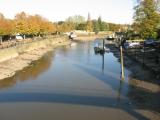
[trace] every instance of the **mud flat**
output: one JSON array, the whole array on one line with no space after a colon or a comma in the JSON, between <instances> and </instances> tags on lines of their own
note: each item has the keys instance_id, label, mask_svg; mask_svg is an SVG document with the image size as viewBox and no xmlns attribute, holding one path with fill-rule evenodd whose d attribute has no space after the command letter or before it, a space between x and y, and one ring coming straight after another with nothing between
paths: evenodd
<instances>
[{"instance_id":1,"label":"mud flat","mask_svg":"<svg viewBox=\"0 0 160 120\"><path fill-rule=\"evenodd\" d=\"M58 37L51 37L43 40L37 41L31 42L33 43L28 43L21 45L13 47L0 50L0 80L2 80L5 78L11 77L15 75L16 71L22 70L24 68L28 66L34 61L38 60L39 59L46 53L49 51L50 51L59 46L68 45L70 44L68 37L64 36Z\"/></svg>"}]
</instances>

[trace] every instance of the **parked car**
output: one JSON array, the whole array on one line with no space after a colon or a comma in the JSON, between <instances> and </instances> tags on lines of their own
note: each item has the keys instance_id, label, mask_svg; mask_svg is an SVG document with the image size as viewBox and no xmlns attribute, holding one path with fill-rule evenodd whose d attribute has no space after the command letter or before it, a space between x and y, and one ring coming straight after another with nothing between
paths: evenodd
<instances>
[{"instance_id":1,"label":"parked car","mask_svg":"<svg viewBox=\"0 0 160 120\"><path fill-rule=\"evenodd\" d=\"M133 42L128 45L132 48L134 48L140 46L140 43L138 42Z\"/></svg>"},{"instance_id":2,"label":"parked car","mask_svg":"<svg viewBox=\"0 0 160 120\"><path fill-rule=\"evenodd\" d=\"M125 42L124 44L124 48L127 49L129 48L129 42Z\"/></svg>"},{"instance_id":3,"label":"parked car","mask_svg":"<svg viewBox=\"0 0 160 120\"><path fill-rule=\"evenodd\" d=\"M20 35L16 35L15 38L18 40L22 40L24 38Z\"/></svg>"},{"instance_id":4,"label":"parked car","mask_svg":"<svg viewBox=\"0 0 160 120\"><path fill-rule=\"evenodd\" d=\"M135 48L140 46L140 43L138 42L125 42L124 45L125 50L126 49L131 48Z\"/></svg>"},{"instance_id":5,"label":"parked car","mask_svg":"<svg viewBox=\"0 0 160 120\"><path fill-rule=\"evenodd\" d=\"M73 39L77 37L77 35L73 32L71 32L69 36L70 39Z\"/></svg>"},{"instance_id":6,"label":"parked car","mask_svg":"<svg viewBox=\"0 0 160 120\"><path fill-rule=\"evenodd\" d=\"M156 44L155 40L151 39L146 39L148 40L144 41L144 46L147 47L155 47L156 45Z\"/></svg>"}]
</instances>

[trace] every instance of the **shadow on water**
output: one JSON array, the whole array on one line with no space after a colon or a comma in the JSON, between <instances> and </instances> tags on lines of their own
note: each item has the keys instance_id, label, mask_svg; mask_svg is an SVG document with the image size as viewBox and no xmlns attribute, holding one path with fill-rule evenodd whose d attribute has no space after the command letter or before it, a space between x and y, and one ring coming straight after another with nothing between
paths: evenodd
<instances>
[{"instance_id":1,"label":"shadow on water","mask_svg":"<svg viewBox=\"0 0 160 120\"><path fill-rule=\"evenodd\" d=\"M105 107L110 108L121 109L127 112L134 117L140 120L149 120L149 119L136 112L132 107L125 106L127 105L122 106L118 106L114 104L113 105L113 101L115 101L115 98L107 97L103 97L89 96L71 95L62 94L44 93L14 93L10 94L1 94L0 101L1 103L14 102L43 102L64 103L71 104L92 106ZM127 100L125 99L121 99L121 101L127 102Z\"/></svg>"},{"instance_id":2,"label":"shadow on water","mask_svg":"<svg viewBox=\"0 0 160 120\"><path fill-rule=\"evenodd\" d=\"M128 103L124 105L126 106L126 107L128 106L127 104L133 103L131 104L136 104L136 108L144 110L149 110L154 111L159 113L160 111L160 103L159 105L160 97L160 92L152 92L137 86L132 85L134 84L129 84L126 82L122 80L119 81L119 85L116 83L118 83L116 79L108 74L107 75L107 79L106 76L102 76L101 72L97 71L94 70L84 66L78 65L74 65L81 69L85 71L91 75L97 78L102 81L106 84L111 86L113 90L118 91L117 104L119 104L121 107L123 104L122 105L120 101L124 101L122 103ZM121 98L121 96L125 96L124 92L122 90L124 86L129 86L129 87L127 95L129 97L129 101ZM132 108L128 108L131 109L128 111L125 107L125 109L122 107L123 108L120 108L126 110L132 114Z\"/></svg>"}]
</instances>

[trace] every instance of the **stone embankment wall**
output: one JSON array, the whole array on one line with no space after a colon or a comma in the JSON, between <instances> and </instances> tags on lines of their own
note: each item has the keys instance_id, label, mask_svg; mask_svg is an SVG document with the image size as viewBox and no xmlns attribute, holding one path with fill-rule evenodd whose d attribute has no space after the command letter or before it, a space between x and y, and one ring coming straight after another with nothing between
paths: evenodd
<instances>
[{"instance_id":1,"label":"stone embankment wall","mask_svg":"<svg viewBox=\"0 0 160 120\"><path fill-rule=\"evenodd\" d=\"M57 36L55 37L49 37L42 40L40 39L39 41L38 39L32 42L27 43L23 44L19 44L16 46L3 49L0 49L0 62L2 62L8 60L12 58L14 58L23 53L31 51L35 49L41 48L45 48L57 45L57 44L62 43L68 42L68 37L66 36Z\"/></svg>"},{"instance_id":2,"label":"stone embankment wall","mask_svg":"<svg viewBox=\"0 0 160 120\"><path fill-rule=\"evenodd\" d=\"M49 37L45 39L35 40L34 41L23 44L21 44L21 43L13 47L6 48L4 49L0 49L0 80L2 80L6 78L14 76L17 73L15 72L21 70L24 68L30 65L32 62L33 61L40 59L43 55L49 51L50 51L59 46L68 45L70 44L70 41L67 36L59 36L55 37Z\"/></svg>"}]
</instances>

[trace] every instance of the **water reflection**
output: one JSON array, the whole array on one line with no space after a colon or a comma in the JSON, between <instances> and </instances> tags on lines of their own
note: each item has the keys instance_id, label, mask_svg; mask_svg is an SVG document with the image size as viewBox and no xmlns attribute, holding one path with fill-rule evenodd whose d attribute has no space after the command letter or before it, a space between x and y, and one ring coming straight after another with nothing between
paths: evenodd
<instances>
[{"instance_id":1,"label":"water reflection","mask_svg":"<svg viewBox=\"0 0 160 120\"><path fill-rule=\"evenodd\" d=\"M0 89L9 88L14 86L17 82L18 81L34 80L36 80L36 78L47 70L48 70L51 65L51 63L54 64L51 62L54 54L53 52L48 52L47 54L40 59L34 62L29 66L25 68L21 71L17 72L18 73L14 76L10 78L6 78L6 79L0 81Z\"/></svg>"},{"instance_id":2,"label":"water reflection","mask_svg":"<svg viewBox=\"0 0 160 120\"><path fill-rule=\"evenodd\" d=\"M104 54L106 53L103 53L102 56L102 72L104 75Z\"/></svg>"},{"instance_id":3,"label":"water reflection","mask_svg":"<svg viewBox=\"0 0 160 120\"><path fill-rule=\"evenodd\" d=\"M125 81L121 80L119 82L119 86L118 90L117 94L118 92L117 99L117 106L119 106L121 102L121 96L124 82Z\"/></svg>"},{"instance_id":4,"label":"water reflection","mask_svg":"<svg viewBox=\"0 0 160 120\"><path fill-rule=\"evenodd\" d=\"M53 53L51 52L49 52L39 60L32 63L31 66L28 67L24 69L24 70L17 74L17 76L16 76L19 80L24 81L29 79L36 80L38 76L45 72L47 70L48 70L51 65L51 60L52 62ZM52 64L54 64L53 62Z\"/></svg>"},{"instance_id":5,"label":"water reflection","mask_svg":"<svg viewBox=\"0 0 160 120\"><path fill-rule=\"evenodd\" d=\"M5 80L0 80L0 89L9 88L15 85L17 81L16 80L13 76L12 81L11 78L3 79Z\"/></svg>"},{"instance_id":6,"label":"water reflection","mask_svg":"<svg viewBox=\"0 0 160 120\"><path fill-rule=\"evenodd\" d=\"M120 64L117 59L112 53L108 53L100 55L95 55L93 47L91 42L84 43L79 43L75 46L71 46L70 48L64 47L60 48L56 50L54 56L53 52L49 53L41 59L22 71L17 73L17 75L11 79L0 81L0 89L10 87L16 88L6 92L0 91L0 103L7 103L24 102L28 102L57 103L61 103L78 105L99 107L108 108L120 109L131 115L137 119L143 120L148 120L148 118L136 112L134 106L137 99L142 101L136 102L140 104L135 107L141 110L149 110L157 112L159 107L159 99L154 98L159 95L159 91L152 92L145 89L141 86L138 86L143 83L139 81L138 77L136 77L131 73L135 74L131 69L125 69L126 79L122 81L120 75L121 70L120 68ZM21 82L18 87L14 87L17 83L17 81L28 81L26 82ZM152 101L149 106L148 102L151 100L154 100L155 105L150 105L154 103ZM149 81L148 84L142 84L145 85L151 85ZM146 79L141 79L144 81ZM134 79L137 78L137 80Z\"/></svg>"}]
</instances>

